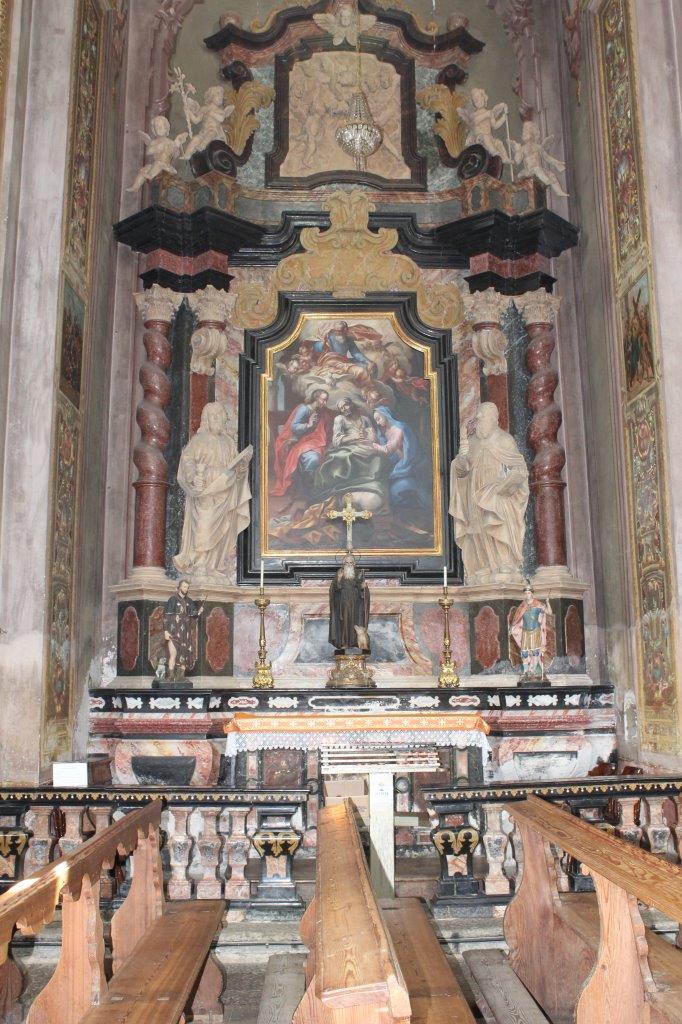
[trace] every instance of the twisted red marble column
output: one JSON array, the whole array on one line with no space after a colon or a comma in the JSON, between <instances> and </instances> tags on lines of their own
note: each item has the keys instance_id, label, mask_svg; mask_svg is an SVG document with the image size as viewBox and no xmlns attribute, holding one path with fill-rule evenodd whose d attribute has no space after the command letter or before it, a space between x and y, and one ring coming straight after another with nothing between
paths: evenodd
<instances>
[{"instance_id":1,"label":"twisted red marble column","mask_svg":"<svg viewBox=\"0 0 682 1024\"><path fill-rule=\"evenodd\" d=\"M171 401L171 385L166 373L171 364L171 347L168 339L173 315L183 296L155 285L148 290L134 296L145 325L144 343L146 358L140 369L139 379L143 389L143 397L137 409L136 418L142 436L134 447L133 460L139 475L133 486L135 490L135 510L133 570L165 570L166 503L168 484L168 468L164 455L164 451L170 439L170 424L164 411Z\"/></svg>"},{"instance_id":2,"label":"twisted red marble column","mask_svg":"<svg viewBox=\"0 0 682 1024\"><path fill-rule=\"evenodd\" d=\"M215 361L225 354L228 340L223 333L228 320L227 292L210 285L188 296L188 302L197 318L197 327L192 337L192 354L190 384L190 410L189 419L190 437L194 435L199 428L202 412L209 399L209 387L210 377L215 371Z\"/></svg>"},{"instance_id":3,"label":"twisted red marble column","mask_svg":"<svg viewBox=\"0 0 682 1024\"><path fill-rule=\"evenodd\" d=\"M530 487L534 497L536 551L539 567L566 567L567 561L563 470L566 460L564 450L557 439L563 413L554 399L559 380L558 373L551 365L551 359L556 343L554 323L561 299L541 290L516 298L516 303L526 322L529 341L526 352L526 365L531 377L527 387L526 402L533 415L528 431L529 444L535 454L530 471Z\"/></svg>"}]
</instances>

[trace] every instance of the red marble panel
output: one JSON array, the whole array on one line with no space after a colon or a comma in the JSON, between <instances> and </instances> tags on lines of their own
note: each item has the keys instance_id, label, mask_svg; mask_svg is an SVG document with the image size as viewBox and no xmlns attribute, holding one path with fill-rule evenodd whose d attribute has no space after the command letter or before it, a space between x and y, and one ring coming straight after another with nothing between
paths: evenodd
<instances>
[{"instance_id":1,"label":"red marble panel","mask_svg":"<svg viewBox=\"0 0 682 1024\"><path fill-rule=\"evenodd\" d=\"M195 435L200 425L202 412L205 406L209 401L209 384L210 380L209 376L205 374L191 373L190 378L190 410L189 417L190 437Z\"/></svg>"},{"instance_id":2,"label":"red marble panel","mask_svg":"<svg viewBox=\"0 0 682 1024\"><path fill-rule=\"evenodd\" d=\"M443 612L439 606L433 605L424 609L418 619L418 637L437 661L442 656L443 638ZM449 618L452 654L456 666L468 665L470 661L469 640L469 625L466 611L456 606L451 609Z\"/></svg>"},{"instance_id":3,"label":"red marble panel","mask_svg":"<svg viewBox=\"0 0 682 1024\"><path fill-rule=\"evenodd\" d=\"M540 254L533 254L514 260L501 258L489 253L481 253L470 258L470 273L479 274L488 271L496 274L506 279L514 279L523 277L535 272L550 273L550 263L548 259Z\"/></svg>"},{"instance_id":4,"label":"red marble panel","mask_svg":"<svg viewBox=\"0 0 682 1024\"><path fill-rule=\"evenodd\" d=\"M501 652L499 639L500 629L500 618L491 606L485 605L480 610L474 619L475 649L475 656L478 662L486 669L490 669L500 660Z\"/></svg>"},{"instance_id":5,"label":"red marble panel","mask_svg":"<svg viewBox=\"0 0 682 1024\"><path fill-rule=\"evenodd\" d=\"M132 671L137 664L140 647L140 623L138 613L134 606L130 605L126 607L122 615L120 633L120 655L122 667L127 671Z\"/></svg>"},{"instance_id":6,"label":"red marble panel","mask_svg":"<svg viewBox=\"0 0 682 1024\"><path fill-rule=\"evenodd\" d=\"M280 750L263 750L262 770L263 786L270 788L278 788L301 787L304 783L303 752L298 750Z\"/></svg>"},{"instance_id":7,"label":"red marble panel","mask_svg":"<svg viewBox=\"0 0 682 1024\"><path fill-rule=\"evenodd\" d=\"M499 424L502 429L509 431L508 381L506 372L503 374L490 374L487 378L487 398L497 406L499 413Z\"/></svg>"},{"instance_id":8,"label":"red marble panel","mask_svg":"<svg viewBox=\"0 0 682 1024\"><path fill-rule=\"evenodd\" d=\"M213 269L223 273L228 273L229 257L223 254L210 249L203 253L193 256L183 256L171 253L163 249L157 249L143 255L141 273L143 274L155 269L162 269L178 275L192 276L209 269Z\"/></svg>"},{"instance_id":9,"label":"red marble panel","mask_svg":"<svg viewBox=\"0 0 682 1024\"><path fill-rule=\"evenodd\" d=\"M584 642L582 625L578 609L575 604L570 604L566 612L564 623L566 652L570 666L575 668L579 665L584 649Z\"/></svg>"},{"instance_id":10,"label":"red marble panel","mask_svg":"<svg viewBox=\"0 0 682 1024\"><path fill-rule=\"evenodd\" d=\"M230 619L223 609L215 606L211 611L206 620L205 627L207 640L206 645L206 659L212 671L216 673L222 672L228 663L231 655L232 647L230 632Z\"/></svg>"}]
</instances>

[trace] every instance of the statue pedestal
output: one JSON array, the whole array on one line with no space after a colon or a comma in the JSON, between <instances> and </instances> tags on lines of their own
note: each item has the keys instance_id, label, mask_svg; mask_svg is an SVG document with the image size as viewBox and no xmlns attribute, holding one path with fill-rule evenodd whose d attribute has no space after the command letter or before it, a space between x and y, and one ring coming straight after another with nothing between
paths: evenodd
<instances>
[{"instance_id":1,"label":"statue pedestal","mask_svg":"<svg viewBox=\"0 0 682 1024\"><path fill-rule=\"evenodd\" d=\"M367 655L363 654L351 655L336 654L334 658L334 665L328 674L327 688L376 688L377 684L374 680L374 673L367 663Z\"/></svg>"}]
</instances>

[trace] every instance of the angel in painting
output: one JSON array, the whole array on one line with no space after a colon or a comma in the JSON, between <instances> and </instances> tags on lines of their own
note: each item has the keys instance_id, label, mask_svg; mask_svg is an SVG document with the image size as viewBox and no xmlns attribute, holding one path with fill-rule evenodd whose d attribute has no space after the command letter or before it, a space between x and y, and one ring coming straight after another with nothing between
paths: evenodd
<instances>
[{"instance_id":1,"label":"angel in painting","mask_svg":"<svg viewBox=\"0 0 682 1024\"><path fill-rule=\"evenodd\" d=\"M126 191L139 191L145 181L151 181L163 172L173 175L178 174L172 163L180 154L188 134L183 132L174 139L170 137L170 124L167 118L163 116L157 116L152 119L151 124L152 137L143 131L139 132L146 145L146 154L149 159L139 171L133 183Z\"/></svg>"},{"instance_id":2,"label":"angel in painting","mask_svg":"<svg viewBox=\"0 0 682 1024\"><path fill-rule=\"evenodd\" d=\"M561 171L565 170L565 163L547 152L545 147L552 141L553 135L542 139L539 127L534 122L526 121L522 129L522 143L512 142L512 147L515 163L520 164L522 168L518 179L535 177L545 185L550 187L558 196L565 197L569 194L563 189L557 176L551 168Z\"/></svg>"}]
</instances>

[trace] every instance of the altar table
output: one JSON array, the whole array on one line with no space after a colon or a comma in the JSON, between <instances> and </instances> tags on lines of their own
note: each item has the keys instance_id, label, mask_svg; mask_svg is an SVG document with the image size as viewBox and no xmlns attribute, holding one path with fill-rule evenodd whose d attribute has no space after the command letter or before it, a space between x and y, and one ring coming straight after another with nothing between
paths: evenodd
<instances>
[{"instance_id":1,"label":"altar table","mask_svg":"<svg viewBox=\"0 0 682 1024\"><path fill-rule=\"evenodd\" d=\"M416 757L410 765L410 759L397 755L388 762L382 757L378 762L371 756L385 749L412 747L477 747L487 754L489 747L487 736L491 728L480 715L473 713L440 713L422 712L417 714L309 715L283 714L276 716L238 712L224 728L227 735L226 754L234 757L238 752L282 748L331 751L344 749L349 752L348 765L330 763L322 769L325 774L367 774L369 779L370 801L370 871L375 894L379 897L392 897L394 890L394 817L393 776L404 772L437 769L438 760L433 750L435 763L423 766ZM352 764L360 751L367 751L367 757Z\"/></svg>"},{"instance_id":2,"label":"altar table","mask_svg":"<svg viewBox=\"0 0 682 1024\"><path fill-rule=\"evenodd\" d=\"M489 750L487 735L491 728L480 715L475 713L442 713L422 712L415 714L395 713L373 714L299 714L283 713L276 716L239 712L223 727L227 735L226 754L231 757L242 751L253 751L267 749L293 749L310 750L335 747L400 746L428 746L479 747L486 755Z\"/></svg>"}]
</instances>

